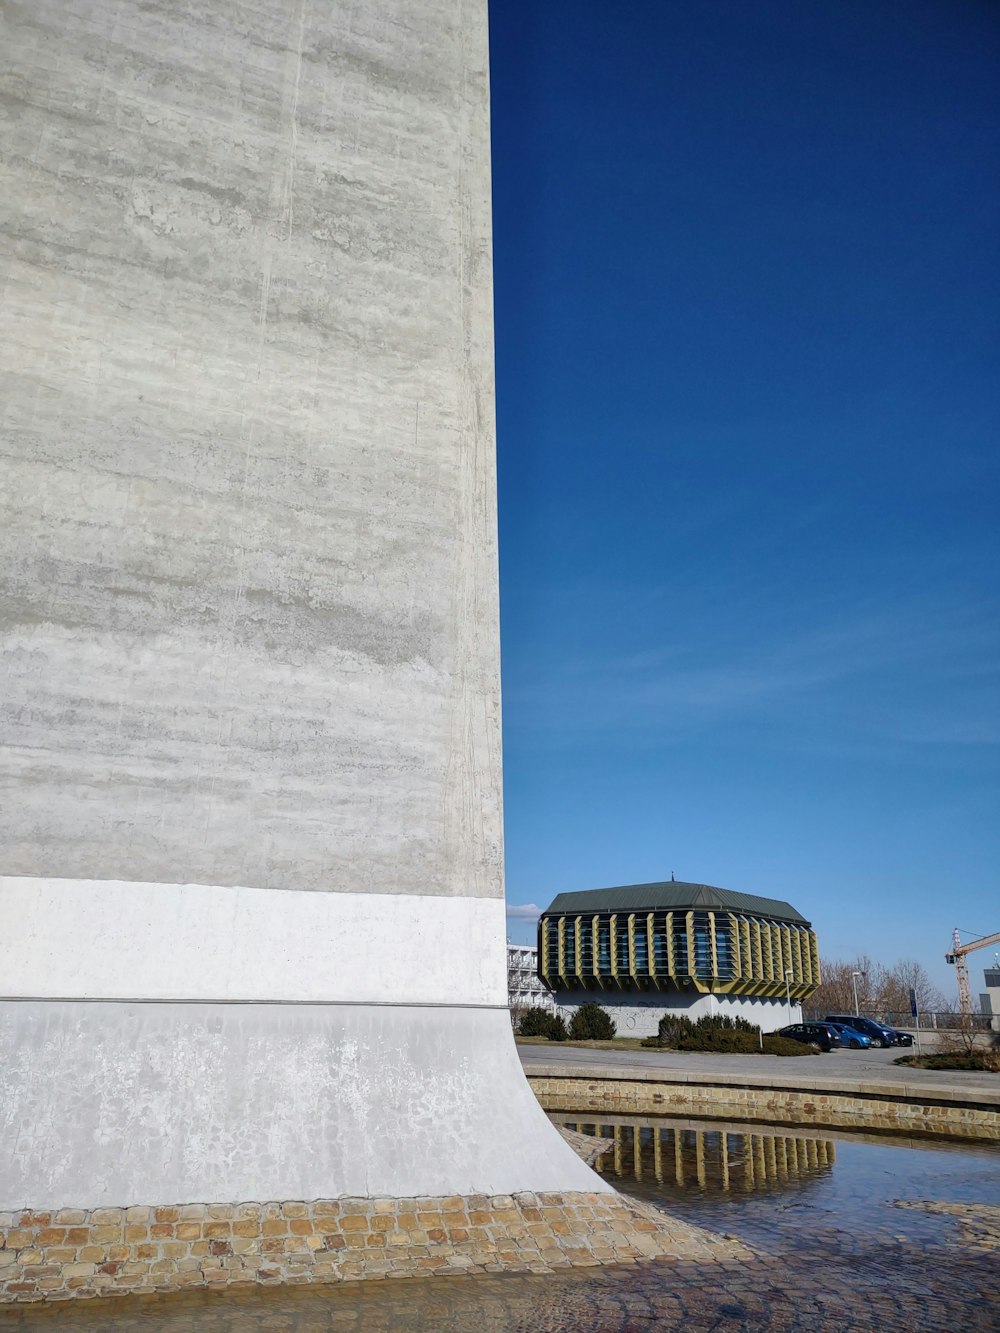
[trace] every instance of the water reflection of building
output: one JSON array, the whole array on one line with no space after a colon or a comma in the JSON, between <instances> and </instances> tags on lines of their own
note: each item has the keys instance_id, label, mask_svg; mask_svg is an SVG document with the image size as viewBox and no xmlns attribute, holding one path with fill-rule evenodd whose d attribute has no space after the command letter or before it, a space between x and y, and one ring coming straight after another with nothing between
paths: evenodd
<instances>
[{"instance_id":1,"label":"water reflection of building","mask_svg":"<svg viewBox=\"0 0 1000 1333\"><path fill-rule=\"evenodd\" d=\"M833 1140L756 1127L752 1129L700 1128L689 1125L666 1126L641 1122L606 1124L591 1122L565 1121L572 1130L613 1141L613 1148L596 1159L595 1168L604 1174L686 1190L695 1188L708 1193L764 1191L800 1184L829 1173L837 1157Z\"/></svg>"},{"instance_id":2,"label":"water reflection of building","mask_svg":"<svg viewBox=\"0 0 1000 1333\"><path fill-rule=\"evenodd\" d=\"M801 1019L801 1003L814 993L820 981L818 945L809 921L786 902L704 885L668 882L559 894L539 919L539 974L551 989L562 1013L594 1000L611 1011L621 1035L655 1035L660 1017L667 1012L694 1018L718 1014L747 1019L768 1032Z\"/></svg>"}]
</instances>

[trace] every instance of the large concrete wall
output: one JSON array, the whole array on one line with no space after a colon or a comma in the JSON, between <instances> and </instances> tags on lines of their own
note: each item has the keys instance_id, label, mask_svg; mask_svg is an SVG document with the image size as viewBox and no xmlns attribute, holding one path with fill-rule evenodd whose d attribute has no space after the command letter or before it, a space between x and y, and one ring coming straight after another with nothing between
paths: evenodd
<instances>
[{"instance_id":1,"label":"large concrete wall","mask_svg":"<svg viewBox=\"0 0 1000 1333\"><path fill-rule=\"evenodd\" d=\"M519 1074L506 1005L502 865L486 2L475 0L10 0L0 50L8 124L0 212L3 259L0 538L3 778L0 793L0 1208L92 1208L244 1200L605 1188L549 1127Z\"/></svg>"},{"instance_id":2,"label":"large concrete wall","mask_svg":"<svg viewBox=\"0 0 1000 1333\"><path fill-rule=\"evenodd\" d=\"M5 874L98 880L498 896L502 893L486 14L483 0L231 0L202 4L165 0L10 0L0 51L8 121L0 211L4 281L0 544L4 769L0 821Z\"/></svg>"}]
</instances>

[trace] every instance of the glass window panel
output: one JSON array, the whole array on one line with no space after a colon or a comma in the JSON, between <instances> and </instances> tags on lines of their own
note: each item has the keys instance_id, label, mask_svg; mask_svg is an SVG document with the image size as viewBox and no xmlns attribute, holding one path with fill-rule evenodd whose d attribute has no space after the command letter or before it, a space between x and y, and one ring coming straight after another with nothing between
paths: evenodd
<instances>
[{"instance_id":1,"label":"glass window panel","mask_svg":"<svg viewBox=\"0 0 1000 1333\"><path fill-rule=\"evenodd\" d=\"M669 960L665 927L665 918L661 916L657 918L654 916L653 937L653 951L657 972L661 975L667 975L669 970Z\"/></svg>"},{"instance_id":2,"label":"glass window panel","mask_svg":"<svg viewBox=\"0 0 1000 1333\"><path fill-rule=\"evenodd\" d=\"M591 918L582 918L579 925L583 975L589 977L593 975L593 931Z\"/></svg>"},{"instance_id":3,"label":"glass window panel","mask_svg":"<svg viewBox=\"0 0 1000 1333\"><path fill-rule=\"evenodd\" d=\"M635 966L637 974L648 975L649 971L648 948L648 942L646 928L646 921L643 916L635 921L634 931Z\"/></svg>"},{"instance_id":4,"label":"glass window panel","mask_svg":"<svg viewBox=\"0 0 1000 1333\"><path fill-rule=\"evenodd\" d=\"M628 975L629 969L629 957L628 936L627 917L619 916L616 921L616 941L617 969L620 976Z\"/></svg>"},{"instance_id":5,"label":"glass window panel","mask_svg":"<svg viewBox=\"0 0 1000 1333\"><path fill-rule=\"evenodd\" d=\"M690 975L690 968L688 956L688 942L686 924L683 913L674 916L673 925L673 941L676 975L683 977Z\"/></svg>"},{"instance_id":6,"label":"glass window panel","mask_svg":"<svg viewBox=\"0 0 1000 1333\"><path fill-rule=\"evenodd\" d=\"M565 963L566 973L576 974L576 923L575 918L566 918L564 931Z\"/></svg>"},{"instance_id":7,"label":"glass window panel","mask_svg":"<svg viewBox=\"0 0 1000 1333\"><path fill-rule=\"evenodd\" d=\"M735 959L736 951L734 937L734 924L727 919L718 915L715 918L716 942L716 949L719 977L725 979L731 979L735 974Z\"/></svg>"},{"instance_id":8,"label":"glass window panel","mask_svg":"<svg viewBox=\"0 0 1000 1333\"><path fill-rule=\"evenodd\" d=\"M611 976L610 918L605 917L598 920L597 952L598 956L598 972L600 976Z\"/></svg>"},{"instance_id":9,"label":"glass window panel","mask_svg":"<svg viewBox=\"0 0 1000 1333\"><path fill-rule=\"evenodd\" d=\"M713 964L709 921L707 913L695 913L693 920L694 948L695 960L694 975L701 979L711 978L713 974Z\"/></svg>"}]
</instances>

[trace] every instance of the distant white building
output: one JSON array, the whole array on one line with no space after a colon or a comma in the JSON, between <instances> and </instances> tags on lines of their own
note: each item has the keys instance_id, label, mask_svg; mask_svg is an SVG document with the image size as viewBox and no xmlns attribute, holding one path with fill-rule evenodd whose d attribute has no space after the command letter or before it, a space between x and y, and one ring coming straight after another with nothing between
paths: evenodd
<instances>
[{"instance_id":1,"label":"distant white building","mask_svg":"<svg viewBox=\"0 0 1000 1333\"><path fill-rule=\"evenodd\" d=\"M554 1013L557 1009L552 994L538 976L538 949L534 946L507 944L507 961L509 1006L513 1010L530 1007L539 1007Z\"/></svg>"},{"instance_id":2,"label":"distant white building","mask_svg":"<svg viewBox=\"0 0 1000 1333\"><path fill-rule=\"evenodd\" d=\"M980 1002L981 1012L990 1019L990 1025L995 1031L1000 1031L1000 963L998 965L984 970L984 979L986 990L980 996Z\"/></svg>"}]
</instances>

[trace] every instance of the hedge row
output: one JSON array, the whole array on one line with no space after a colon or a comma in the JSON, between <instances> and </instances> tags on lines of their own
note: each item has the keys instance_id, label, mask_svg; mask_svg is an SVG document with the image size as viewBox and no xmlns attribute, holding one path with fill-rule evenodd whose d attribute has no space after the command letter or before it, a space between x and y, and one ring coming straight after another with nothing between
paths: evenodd
<instances>
[{"instance_id":1,"label":"hedge row","mask_svg":"<svg viewBox=\"0 0 1000 1333\"><path fill-rule=\"evenodd\" d=\"M763 1035L761 1029L744 1019L720 1015L702 1017L695 1022L686 1016L667 1014L660 1019L657 1036L643 1040L643 1046L694 1052L765 1054L796 1056L818 1054L817 1047L776 1035ZM612 1040L616 1034L616 1025L607 1011L595 1003L587 1003L573 1014L568 1028L562 1017L540 1008L529 1008L522 1013L518 1026L518 1035L544 1037L554 1041L574 1040Z\"/></svg>"}]
</instances>

